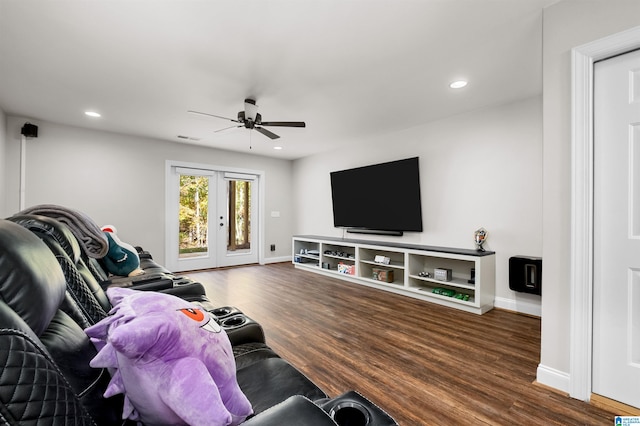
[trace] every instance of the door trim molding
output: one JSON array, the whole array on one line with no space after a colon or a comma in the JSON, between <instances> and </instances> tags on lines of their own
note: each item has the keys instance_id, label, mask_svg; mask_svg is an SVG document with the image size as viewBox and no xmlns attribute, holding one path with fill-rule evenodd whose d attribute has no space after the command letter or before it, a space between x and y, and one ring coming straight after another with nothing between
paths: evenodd
<instances>
[{"instance_id":1,"label":"door trim molding","mask_svg":"<svg viewBox=\"0 0 640 426\"><path fill-rule=\"evenodd\" d=\"M572 144L571 239L571 269L570 278L571 300L570 356L569 395L588 402L592 387L593 301L593 68L596 61L600 60L640 48L640 26L618 33L572 49L571 55L572 61Z\"/></svg>"},{"instance_id":2,"label":"door trim molding","mask_svg":"<svg viewBox=\"0 0 640 426\"><path fill-rule=\"evenodd\" d=\"M164 211L165 223L165 257L168 269L169 267L171 247L169 239L171 234L174 230L172 225L168 217L168 213L173 207L171 203L170 183L172 167L181 167L193 169L212 170L218 172L233 173L258 176L258 240L257 244L258 256L258 261L261 265L265 264L265 251L264 247L265 235L265 199L265 171L246 169L234 167L170 160L165 160L165 207Z\"/></svg>"}]
</instances>

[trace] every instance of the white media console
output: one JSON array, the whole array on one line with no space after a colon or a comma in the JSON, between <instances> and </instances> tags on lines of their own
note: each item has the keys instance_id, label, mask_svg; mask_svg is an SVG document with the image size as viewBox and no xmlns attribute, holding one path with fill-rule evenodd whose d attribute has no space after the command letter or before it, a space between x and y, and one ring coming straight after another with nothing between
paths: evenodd
<instances>
[{"instance_id":1,"label":"white media console","mask_svg":"<svg viewBox=\"0 0 640 426\"><path fill-rule=\"evenodd\" d=\"M295 267L427 301L482 315L494 307L495 270L495 252L415 245L363 240L355 240L307 235L293 236L293 246L292 260Z\"/></svg>"}]
</instances>

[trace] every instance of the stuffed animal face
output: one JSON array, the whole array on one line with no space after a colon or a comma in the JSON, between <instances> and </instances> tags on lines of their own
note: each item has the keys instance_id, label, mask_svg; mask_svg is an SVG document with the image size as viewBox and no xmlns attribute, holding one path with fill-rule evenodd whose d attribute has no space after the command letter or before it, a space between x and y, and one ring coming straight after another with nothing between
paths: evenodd
<instances>
[{"instance_id":1,"label":"stuffed animal face","mask_svg":"<svg viewBox=\"0 0 640 426\"><path fill-rule=\"evenodd\" d=\"M107 367L116 370L104 397L120 393L126 396L123 417L141 421L145 424L204 424L223 425L236 424L244 420L252 411L250 404L236 383L235 362L230 342L226 334L208 312L179 298L166 294L116 288L106 291L114 306L110 316L86 330L100 351L90 364L95 367Z\"/></svg>"}]
</instances>

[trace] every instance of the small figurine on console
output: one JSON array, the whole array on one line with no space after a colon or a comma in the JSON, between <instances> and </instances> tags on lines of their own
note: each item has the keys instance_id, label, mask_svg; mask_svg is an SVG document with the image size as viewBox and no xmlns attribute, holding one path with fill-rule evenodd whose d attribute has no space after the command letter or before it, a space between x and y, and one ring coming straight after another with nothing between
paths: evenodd
<instances>
[{"instance_id":1,"label":"small figurine on console","mask_svg":"<svg viewBox=\"0 0 640 426\"><path fill-rule=\"evenodd\" d=\"M474 238L476 246L477 251L486 251L483 247L483 245L486 240L488 233L486 229L481 227L474 232Z\"/></svg>"}]
</instances>

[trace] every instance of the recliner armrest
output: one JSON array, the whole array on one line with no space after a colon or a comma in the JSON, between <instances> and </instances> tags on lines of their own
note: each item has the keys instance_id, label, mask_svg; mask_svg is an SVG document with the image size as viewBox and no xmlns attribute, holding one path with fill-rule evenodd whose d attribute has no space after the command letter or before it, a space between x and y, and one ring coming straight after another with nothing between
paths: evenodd
<instances>
[{"instance_id":1,"label":"recliner armrest","mask_svg":"<svg viewBox=\"0 0 640 426\"><path fill-rule=\"evenodd\" d=\"M148 276L141 280L139 276L135 281L132 277L113 277L100 283L101 287L104 289L111 287L121 287L139 290L156 291L168 289L173 287L173 279L162 275L155 276Z\"/></svg>"},{"instance_id":2,"label":"recliner armrest","mask_svg":"<svg viewBox=\"0 0 640 426\"><path fill-rule=\"evenodd\" d=\"M207 301L205 288L201 283L197 282L191 282L187 284L175 285L168 289L162 290L163 293L171 294L189 301Z\"/></svg>"},{"instance_id":3,"label":"recliner armrest","mask_svg":"<svg viewBox=\"0 0 640 426\"><path fill-rule=\"evenodd\" d=\"M307 426L336 426L336 424L324 410L303 396L296 395L290 397L281 403L276 405L244 422L243 425L250 426L279 426L286 425Z\"/></svg>"},{"instance_id":4,"label":"recliner armrest","mask_svg":"<svg viewBox=\"0 0 640 426\"><path fill-rule=\"evenodd\" d=\"M173 277L161 272L146 274L134 276L112 276L107 280L105 280L101 283L107 285L116 284L122 286L131 285L135 285L139 283L147 283L153 281L157 281L165 279L173 279Z\"/></svg>"}]
</instances>

